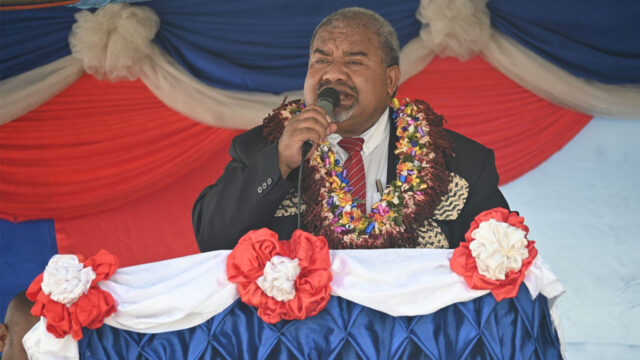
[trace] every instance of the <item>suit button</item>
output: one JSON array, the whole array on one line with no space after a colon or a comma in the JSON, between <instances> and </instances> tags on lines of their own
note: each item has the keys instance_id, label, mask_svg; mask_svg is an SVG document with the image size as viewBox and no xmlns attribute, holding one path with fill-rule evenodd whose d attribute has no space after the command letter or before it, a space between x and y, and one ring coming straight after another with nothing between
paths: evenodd
<instances>
[{"instance_id":1,"label":"suit button","mask_svg":"<svg viewBox=\"0 0 640 360\"><path fill-rule=\"evenodd\" d=\"M267 185L266 182L263 182L262 184L262 188L263 190L266 189Z\"/></svg>"},{"instance_id":2,"label":"suit button","mask_svg":"<svg viewBox=\"0 0 640 360\"><path fill-rule=\"evenodd\" d=\"M270 185L271 185L272 181L272 179L270 178L267 179L267 184Z\"/></svg>"},{"instance_id":3,"label":"suit button","mask_svg":"<svg viewBox=\"0 0 640 360\"><path fill-rule=\"evenodd\" d=\"M257 191L259 194L263 191L262 187L259 186L257 189Z\"/></svg>"}]
</instances>

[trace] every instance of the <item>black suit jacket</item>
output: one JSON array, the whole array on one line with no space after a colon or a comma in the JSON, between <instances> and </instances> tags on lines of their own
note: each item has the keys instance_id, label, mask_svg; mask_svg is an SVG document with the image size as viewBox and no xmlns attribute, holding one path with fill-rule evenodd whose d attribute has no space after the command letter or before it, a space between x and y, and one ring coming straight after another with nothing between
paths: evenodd
<instances>
[{"instance_id":1,"label":"black suit jacket","mask_svg":"<svg viewBox=\"0 0 640 360\"><path fill-rule=\"evenodd\" d=\"M270 144L262 135L263 126L258 126L233 139L229 152L232 159L227 165L223 174L215 183L204 189L195 202L192 215L194 229L198 245L201 251L208 251L233 248L240 237L250 230L267 227L278 233L280 239L288 239L297 227L297 215L277 217L273 215L283 199L296 184L294 179L283 179L280 173L277 157L277 143ZM469 185L469 194L462 210L456 220L436 221L446 237L450 248L455 248L462 241L471 221L481 212L498 206L508 208L507 203L497 186L499 178L496 170L493 151L474 141L458 133L446 130L453 142L455 155L447 159L446 164L449 171L455 173L465 179ZM393 151L397 138L394 122L390 119L392 125L389 142L387 185L395 178L395 170L398 158Z\"/></svg>"}]
</instances>

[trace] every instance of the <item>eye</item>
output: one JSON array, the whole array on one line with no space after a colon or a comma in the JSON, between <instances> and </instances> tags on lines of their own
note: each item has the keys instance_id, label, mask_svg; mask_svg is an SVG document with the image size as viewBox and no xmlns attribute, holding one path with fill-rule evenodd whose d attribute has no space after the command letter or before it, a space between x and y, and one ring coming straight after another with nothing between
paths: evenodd
<instances>
[{"instance_id":1,"label":"eye","mask_svg":"<svg viewBox=\"0 0 640 360\"><path fill-rule=\"evenodd\" d=\"M325 58L317 58L314 60L314 64L320 65L327 64L329 61Z\"/></svg>"},{"instance_id":2,"label":"eye","mask_svg":"<svg viewBox=\"0 0 640 360\"><path fill-rule=\"evenodd\" d=\"M363 62L360 60L348 60L347 63L349 65L354 65L356 66L363 65Z\"/></svg>"}]
</instances>

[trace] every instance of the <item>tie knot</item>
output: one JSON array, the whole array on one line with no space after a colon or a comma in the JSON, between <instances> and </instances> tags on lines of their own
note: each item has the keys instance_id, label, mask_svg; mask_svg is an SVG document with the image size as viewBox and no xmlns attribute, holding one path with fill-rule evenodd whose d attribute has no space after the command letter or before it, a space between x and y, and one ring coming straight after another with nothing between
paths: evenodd
<instances>
[{"instance_id":1,"label":"tie knot","mask_svg":"<svg viewBox=\"0 0 640 360\"><path fill-rule=\"evenodd\" d=\"M355 152L359 152L358 153L362 150L364 141L365 140L359 137L354 137L356 138L345 138L341 139L338 143L342 149L343 148L350 156Z\"/></svg>"}]
</instances>

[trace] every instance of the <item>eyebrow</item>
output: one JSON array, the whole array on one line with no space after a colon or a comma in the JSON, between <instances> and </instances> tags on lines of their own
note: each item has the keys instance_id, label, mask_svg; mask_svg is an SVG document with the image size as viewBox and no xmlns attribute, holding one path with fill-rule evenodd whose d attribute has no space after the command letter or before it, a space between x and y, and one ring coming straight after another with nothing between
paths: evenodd
<instances>
[{"instance_id":1,"label":"eyebrow","mask_svg":"<svg viewBox=\"0 0 640 360\"><path fill-rule=\"evenodd\" d=\"M368 57L368 53L364 51L348 51L344 52L344 55L348 57L359 57L357 56L364 57ZM318 54L324 56L331 56L331 54L327 51L323 49L319 48L314 48L312 51L313 54Z\"/></svg>"},{"instance_id":2,"label":"eyebrow","mask_svg":"<svg viewBox=\"0 0 640 360\"><path fill-rule=\"evenodd\" d=\"M350 57L355 57L359 56L364 57L368 57L368 53L363 51L356 51L350 52L348 51L344 53L345 56Z\"/></svg>"},{"instance_id":3,"label":"eyebrow","mask_svg":"<svg viewBox=\"0 0 640 360\"><path fill-rule=\"evenodd\" d=\"M330 56L329 52L328 52L325 50L318 48L314 48L312 52L314 54L318 54L324 56Z\"/></svg>"}]
</instances>

